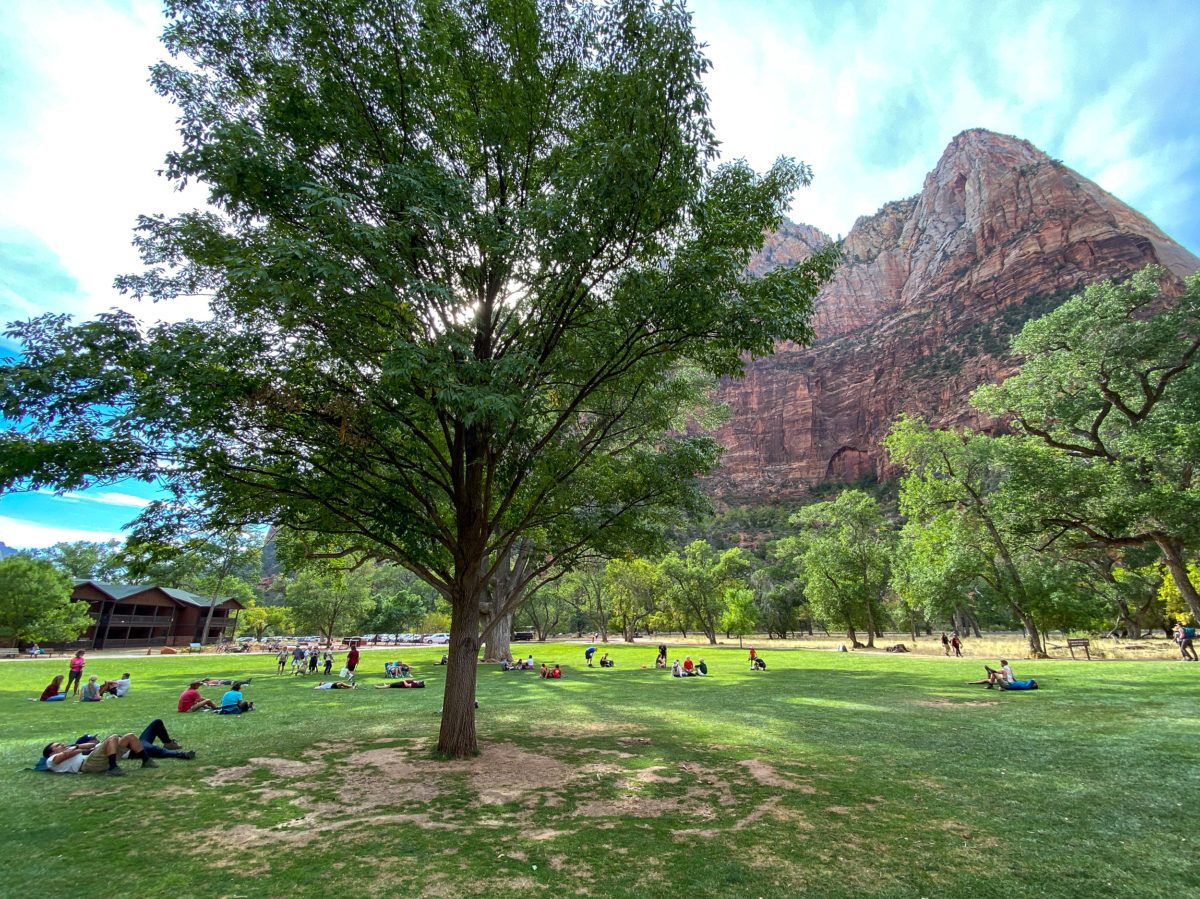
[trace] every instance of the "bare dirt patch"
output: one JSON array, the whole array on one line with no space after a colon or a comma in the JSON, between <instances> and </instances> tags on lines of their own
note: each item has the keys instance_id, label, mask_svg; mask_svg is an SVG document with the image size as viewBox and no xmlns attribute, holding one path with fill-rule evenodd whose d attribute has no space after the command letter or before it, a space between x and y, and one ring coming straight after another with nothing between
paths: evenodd
<instances>
[{"instance_id":1,"label":"bare dirt patch","mask_svg":"<svg viewBox=\"0 0 1200 899\"><path fill-rule=\"evenodd\" d=\"M644 737L622 737L617 739L618 745L625 746L644 746L651 745L652 742L650 738Z\"/></svg>"},{"instance_id":2,"label":"bare dirt patch","mask_svg":"<svg viewBox=\"0 0 1200 899\"><path fill-rule=\"evenodd\" d=\"M795 785L793 781L783 776L773 767L757 759L741 761L741 766L745 768L755 780L762 785L780 788L790 788Z\"/></svg>"}]
</instances>

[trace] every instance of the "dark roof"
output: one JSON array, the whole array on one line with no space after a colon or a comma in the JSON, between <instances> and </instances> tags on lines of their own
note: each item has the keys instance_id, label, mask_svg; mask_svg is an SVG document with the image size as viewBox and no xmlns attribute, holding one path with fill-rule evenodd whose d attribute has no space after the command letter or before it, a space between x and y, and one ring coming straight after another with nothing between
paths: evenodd
<instances>
[{"instance_id":1,"label":"dark roof","mask_svg":"<svg viewBox=\"0 0 1200 899\"><path fill-rule=\"evenodd\" d=\"M155 589L178 603L204 608L214 605L220 606L231 602L235 608L242 609L243 605L235 597L227 597L215 600L211 597L203 596L180 589L164 587L156 585L136 585L114 584L85 579L75 579L74 586L89 585L116 602L124 601Z\"/></svg>"}]
</instances>

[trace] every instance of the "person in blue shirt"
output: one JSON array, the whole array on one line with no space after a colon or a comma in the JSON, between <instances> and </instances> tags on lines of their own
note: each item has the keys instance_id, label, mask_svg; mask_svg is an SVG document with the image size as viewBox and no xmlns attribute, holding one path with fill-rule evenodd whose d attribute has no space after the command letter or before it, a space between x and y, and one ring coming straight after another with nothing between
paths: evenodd
<instances>
[{"instance_id":1,"label":"person in blue shirt","mask_svg":"<svg viewBox=\"0 0 1200 899\"><path fill-rule=\"evenodd\" d=\"M254 704L245 700L241 691L242 682L238 681L231 684L231 689L224 694L220 703L220 713L225 714L237 714L254 710Z\"/></svg>"}]
</instances>

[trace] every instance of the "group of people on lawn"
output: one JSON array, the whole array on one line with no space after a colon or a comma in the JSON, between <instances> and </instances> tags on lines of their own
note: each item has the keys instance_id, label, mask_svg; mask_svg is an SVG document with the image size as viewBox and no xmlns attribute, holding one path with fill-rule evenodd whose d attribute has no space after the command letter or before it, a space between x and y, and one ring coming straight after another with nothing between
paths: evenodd
<instances>
[{"instance_id":1,"label":"group of people on lawn","mask_svg":"<svg viewBox=\"0 0 1200 899\"><path fill-rule=\"evenodd\" d=\"M66 701L68 694L79 696L79 702L98 702L109 696L119 698L124 697L131 687L130 673L123 673L119 679L100 681L97 676L90 676L86 683L81 684L83 671L86 663L84 650L76 652L69 665L67 687L62 687L63 675L56 675L37 700L43 702Z\"/></svg>"}]
</instances>

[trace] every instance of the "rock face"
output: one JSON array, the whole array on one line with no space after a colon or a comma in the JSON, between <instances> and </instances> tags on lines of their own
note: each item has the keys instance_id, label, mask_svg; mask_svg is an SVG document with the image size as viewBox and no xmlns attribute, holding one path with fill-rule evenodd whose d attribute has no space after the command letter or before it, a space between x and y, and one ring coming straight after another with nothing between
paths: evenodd
<instances>
[{"instance_id":1,"label":"rock face","mask_svg":"<svg viewBox=\"0 0 1200 899\"><path fill-rule=\"evenodd\" d=\"M814 318L817 341L809 349L781 343L773 357L751 363L743 379L722 384L719 398L730 406L731 419L716 435L727 450L711 487L725 497L765 499L802 495L822 480L848 482L888 472L880 441L901 411L922 415L941 427L978 422L967 401L972 388L1001 378L1012 371L1007 342L1028 319L1046 313L1087 283L1127 274L1154 262L1182 277L1200 269L1200 259L1171 240L1147 219L1072 170L1020 139L972 129L954 138L917 197L887 204L873 216L860 218L844 241L845 263L817 300ZM757 273L798 262L830 239L812 227L788 223L769 239L750 269Z\"/></svg>"}]
</instances>

